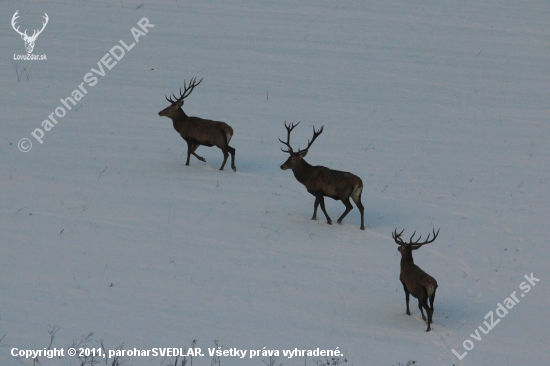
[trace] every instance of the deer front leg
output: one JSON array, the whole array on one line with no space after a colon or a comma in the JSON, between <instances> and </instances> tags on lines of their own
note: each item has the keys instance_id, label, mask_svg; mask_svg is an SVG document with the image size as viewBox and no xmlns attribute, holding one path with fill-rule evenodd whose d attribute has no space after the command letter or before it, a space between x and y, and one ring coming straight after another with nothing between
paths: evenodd
<instances>
[{"instance_id":1,"label":"deer front leg","mask_svg":"<svg viewBox=\"0 0 550 366\"><path fill-rule=\"evenodd\" d=\"M406 296L406 313L407 315L411 315L409 307L409 300L410 294L405 284L403 284L403 286Z\"/></svg>"},{"instance_id":2,"label":"deer front leg","mask_svg":"<svg viewBox=\"0 0 550 366\"><path fill-rule=\"evenodd\" d=\"M195 150L201 145L199 144L195 142L194 144L193 142L191 154L195 156L198 160L205 162L206 161L205 158L202 157L197 155L195 152Z\"/></svg>"},{"instance_id":3,"label":"deer front leg","mask_svg":"<svg viewBox=\"0 0 550 366\"><path fill-rule=\"evenodd\" d=\"M313 215L311 219L312 220L316 220L318 205L319 207L319 200L317 196L316 195L314 206L314 210Z\"/></svg>"},{"instance_id":4,"label":"deer front leg","mask_svg":"<svg viewBox=\"0 0 550 366\"><path fill-rule=\"evenodd\" d=\"M326 211L324 202L324 198L321 194L321 196L318 196L317 198L320 204L322 210L325 215L327 220L327 224L332 225L332 221L327 212Z\"/></svg>"}]
</instances>

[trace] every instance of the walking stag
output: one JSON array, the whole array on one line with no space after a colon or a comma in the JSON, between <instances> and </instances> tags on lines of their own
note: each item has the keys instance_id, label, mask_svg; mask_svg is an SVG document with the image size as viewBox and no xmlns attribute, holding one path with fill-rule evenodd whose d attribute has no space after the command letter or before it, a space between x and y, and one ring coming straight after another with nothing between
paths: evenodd
<instances>
[{"instance_id":1,"label":"walking stag","mask_svg":"<svg viewBox=\"0 0 550 366\"><path fill-rule=\"evenodd\" d=\"M365 230L364 221L364 207L361 202L361 193L363 188L363 184L361 179L353 174L348 172L333 170L323 166L313 166L307 163L304 158L315 140L323 131L324 125L317 132L313 126L313 137L305 149L294 152L290 144L290 135L292 131L299 123L287 125L285 120L285 126L287 130L287 141L285 142L280 139L278 140L289 148L282 151L290 154L290 157L279 167L283 170L292 169L296 179L306 187L307 191L315 197L314 209L312 220L316 220L317 210L318 206L320 205L329 225L332 221L327 213L325 208L324 197L329 197L335 200L341 200L346 207L345 211L336 222L341 223L344 218L353 208L349 198L351 197L359 209L361 216L361 230Z\"/></svg>"},{"instance_id":2,"label":"walking stag","mask_svg":"<svg viewBox=\"0 0 550 366\"><path fill-rule=\"evenodd\" d=\"M181 108L184 103L184 99L190 95L195 87L201 83L202 79L197 83L196 78L192 78L188 87L185 82L183 94L180 87L180 95L178 99L173 93L170 98L166 97L167 101L171 103L171 105L159 112L159 116L165 116L172 119L174 128L187 143L188 147L186 164L188 167L191 154L201 161L206 161L203 157L199 156L195 153L196 149L201 145L210 147L216 146L222 150L224 157L223 162L219 170L223 170L230 153L231 155L231 167L236 172L235 159L235 149L229 145L233 132L233 128L224 122L214 121L191 116L187 116L185 112Z\"/></svg>"},{"instance_id":3,"label":"walking stag","mask_svg":"<svg viewBox=\"0 0 550 366\"><path fill-rule=\"evenodd\" d=\"M433 304L437 287L437 282L433 277L429 275L416 265L413 260L412 251L418 249L426 244L432 243L438 237L439 229L437 233L433 230L433 238L430 240L430 233L427 238L423 243L419 243L421 236L415 241L412 240L416 232L413 233L407 244L401 238L404 230L397 234L397 228L392 234L394 241L399 245L398 249L402 256L400 265L401 269L400 276L400 280L403 286L406 296L407 315L411 314L409 308L409 294L418 299L418 306L422 315L422 319L427 321L422 308L426 309L428 317L428 323L427 332L431 330L432 317L434 309ZM430 303L428 307L428 298Z\"/></svg>"}]
</instances>

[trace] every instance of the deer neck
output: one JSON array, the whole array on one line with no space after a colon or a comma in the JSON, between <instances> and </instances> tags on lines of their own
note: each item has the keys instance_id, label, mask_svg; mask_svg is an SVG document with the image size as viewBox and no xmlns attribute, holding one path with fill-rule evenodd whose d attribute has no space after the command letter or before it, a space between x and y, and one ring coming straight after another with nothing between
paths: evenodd
<instances>
[{"instance_id":1,"label":"deer neck","mask_svg":"<svg viewBox=\"0 0 550 366\"><path fill-rule=\"evenodd\" d=\"M181 129L183 125L183 123L188 117L185 113L180 107L172 118L173 124L174 129L179 132Z\"/></svg>"},{"instance_id":2,"label":"deer neck","mask_svg":"<svg viewBox=\"0 0 550 366\"><path fill-rule=\"evenodd\" d=\"M307 180L311 174L311 171L313 167L303 159L301 159L292 170L294 174L296 179L301 183L305 185Z\"/></svg>"},{"instance_id":3,"label":"deer neck","mask_svg":"<svg viewBox=\"0 0 550 366\"><path fill-rule=\"evenodd\" d=\"M412 253L410 250L400 254L402 255L401 262L401 268L403 268L410 265L414 265L414 260L412 254Z\"/></svg>"}]
</instances>

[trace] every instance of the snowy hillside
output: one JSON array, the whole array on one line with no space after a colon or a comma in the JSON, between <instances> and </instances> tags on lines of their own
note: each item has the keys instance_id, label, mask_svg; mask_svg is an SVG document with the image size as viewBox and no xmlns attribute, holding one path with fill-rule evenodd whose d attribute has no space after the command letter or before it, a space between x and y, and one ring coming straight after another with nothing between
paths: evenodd
<instances>
[{"instance_id":1,"label":"snowy hillside","mask_svg":"<svg viewBox=\"0 0 550 366\"><path fill-rule=\"evenodd\" d=\"M37 357L42 366L83 364L65 352L83 339L82 347L132 350L199 347L204 355L192 357L192 365L265 365L269 356L250 357L250 350L279 351L275 365L316 365L316 357L284 357L283 350L338 350L349 365L404 365L412 359L420 366L450 365L544 365L550 362L548 311L550 304L549 272L550 203L550 3L546 1L299 1L76 1L0 1L2 58L0 65L0 190L0 366L34 365L32 358L12 357L13 350L64 349L64 358ZM279 169L289 155L280 151L285 134L284 121L302 122L292 133L292 146L305 148L313 127L325 127L305 158L309 163L351 172L362 178L366 231L359 230L360 214L355 207L340 225L335 222L344 210L342 202L325 200L334 224L329 227L320 211L316 222L311 220L314 199L290 172ZM168 105L164 96L177 92L191 77L204 78L183 106L186 114L227 122L235 131L231 144L236 150L236 174L228 166L219 172L223 156L218 148L199 147L204 163L193 157L186 167L187 147L168 119L157 114ZM405 314L405 296L399 278L400 256L390 234L397 228L424 235L440 227L439 239L414 253L415 262L438 281L432 332L427 333L415 300L411 299L411 317ZM24 43L10 23L17 10L19 31L40 29L46 12L49 20L36 41L33 54L48 56L46 61L13 60L27 54ZM174 365L175 358L149 355L120 357L128 365ZM214 360L207 352L217 344L225 350L248 350L246 357L224 356ZM62 103L79 91L77 106ZM105 58L116 45L119 58ZM493 314L493 329L488 330L489 313ZM498 305L507 303L507 314Z\"/></svg>"}]
</instances>

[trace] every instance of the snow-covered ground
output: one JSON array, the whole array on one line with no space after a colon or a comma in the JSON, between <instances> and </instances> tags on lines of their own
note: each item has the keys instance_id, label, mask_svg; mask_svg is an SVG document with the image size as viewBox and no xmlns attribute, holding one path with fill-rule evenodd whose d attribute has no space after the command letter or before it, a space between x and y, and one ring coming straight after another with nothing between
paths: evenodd
<instances>
[{"instance_id":1,"label":"snow-covered ground","mask_svg":"<svg viewBox=\"0 0 550 366\"><path fill-rule=\"evenodd\" d=\"M11 349L43 349L51 343L48 331L56 330L52 346L65 349L93 331L88 347L116 348L190 347L194 339L206 356L193 358L193 366L210 365L207 347L244 350L337 349L351 365L399 365L415 359L417 365L542 365L550 363L548 311L550 300L547 241L550 236L550 111L548 107L550 87L550 4L547 0L419 1L155 1L1 1L0 124L0 338L0 365L33 365L33 360L10 356ZM310 163L353 172L363 179L366 231L359 230L359 212L355 208L341 224L327 225L320 211L319 221L310 221L314 199L280 164L287 158L277 137L285 137L284 121L302 121L292 134L292 146L305 148L313 127L326 126L305 159ZM183 105L187 114L228 122L234 129L237 173L218 170L223 158L219 149L202 147L197 151L207 162L192 158L190 167L184 166L187 147L167 119L156 114L168 105L165 98L192 77L205 78ZM399 254L390 234L396 227L424 234L441 227L439 239L414 253L416 263L438 280L433 329L428 333L413 298L410 317L405 314L405 297L399 279ZM86 86L87 94L38 143L31 134L73 92L113 46L135 41L130 30L145 16L153 26L95 86ZM20 30L39 28L45 11L50 21L36 41L34 55L47 54L47 61L13 61L13 54L26 54L23 41L9 23L18 9ZM488 334L474 333L492 311L515 291L519 301ZM263 357L221 357L222 365L263 365ZM169 361L160 357L124 357L130 365L161 365ZM280 355L276 365L314 365L314 357L287 358ZM521 298L520 285L530 273L541 281ZM41 365L80 365L76 358L41 359ZM341 202L327 200L327 210L335 221L345 208ZM23 137L33 142L32 150L24 154L17 147ZM451 349L462 355L471 344L473 348L460 361Z\"/></svg>"}]
</instances>

